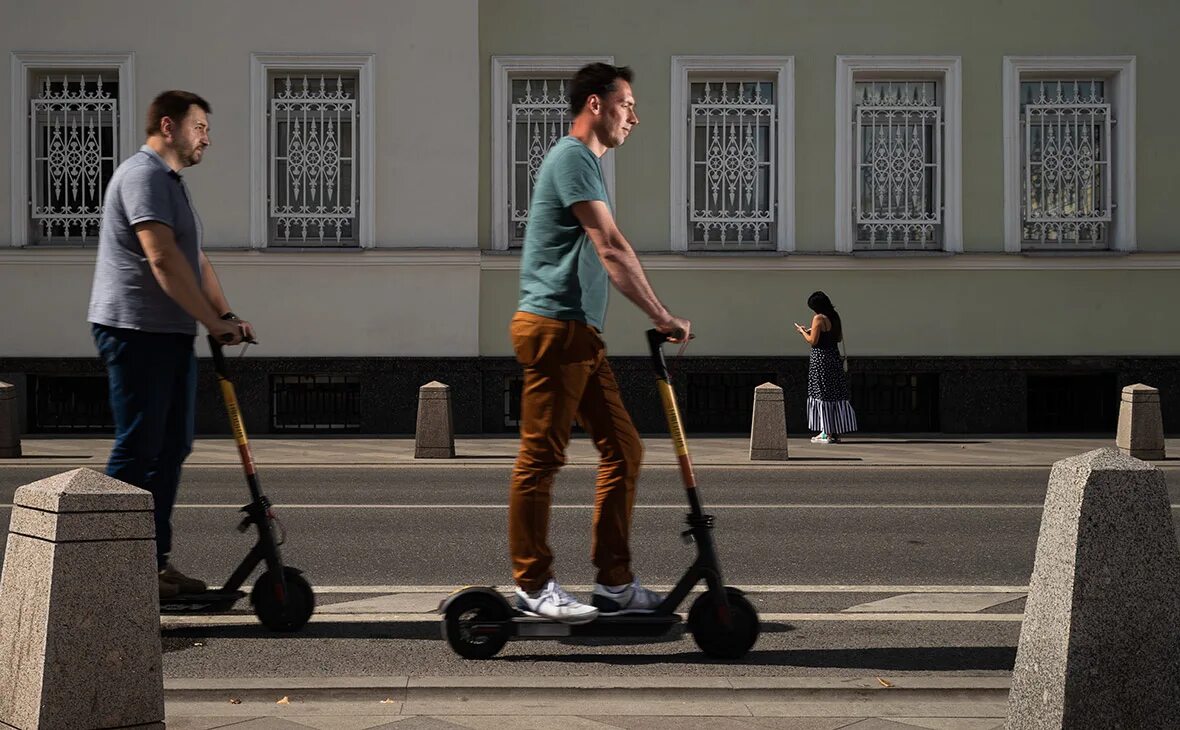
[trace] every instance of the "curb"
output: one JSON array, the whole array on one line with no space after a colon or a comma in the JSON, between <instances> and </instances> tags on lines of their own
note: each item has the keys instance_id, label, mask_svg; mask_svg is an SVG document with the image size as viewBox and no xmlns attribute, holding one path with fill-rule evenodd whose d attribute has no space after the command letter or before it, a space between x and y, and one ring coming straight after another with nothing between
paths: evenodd
<instances>
[{"instance_id":1,"label":"curb","mask_svg":"<svg viewBox=\"0 0 1180 730\"><path fill-rule=\"evenodd\" d=\"M675 702L679 703L820 702L1006 702L1011 683L1009 676L958 676L946 677L799 677L795 678L731 677L626 677L418 677L228 678L222 679L172 678L165 680L165 700L171 702L274 702L286 696L290 703L334 701L394 701L406 703L437 703L538 702Z\"/></svg>"}]
</instances>

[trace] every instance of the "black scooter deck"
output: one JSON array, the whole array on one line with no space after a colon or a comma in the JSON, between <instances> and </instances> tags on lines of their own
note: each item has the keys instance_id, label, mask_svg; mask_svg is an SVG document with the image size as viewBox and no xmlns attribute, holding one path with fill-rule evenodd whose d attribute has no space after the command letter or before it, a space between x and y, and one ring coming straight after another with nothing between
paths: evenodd
<instances>
[{"instance_id":1,"label":"black scooter deck","mask_svg":"<svg viewBox=\"0 0 1180 730\"><path fill-rule=\"evenodd\" d=\"M246 596L245 592L239 590L229 591L214 590L201 593L183 594L169 598L160 600L160 613L165 614L193 614L222 613L231 609L235 603Z\"/></svg>"},{"instance_id":2,"label":"black scooter deck","mask_svg":"<svg viewBox=\"0 0 1180 730\"><path fill-rule=\"evenodd\" d=\"M593 637L652 637L665 635L683 622L679 614L633 614L601 615L593 621L582 624L567 624L515 611L511 623L514 636L537 638L570 636Z\"/></svg>"}]
</instances>

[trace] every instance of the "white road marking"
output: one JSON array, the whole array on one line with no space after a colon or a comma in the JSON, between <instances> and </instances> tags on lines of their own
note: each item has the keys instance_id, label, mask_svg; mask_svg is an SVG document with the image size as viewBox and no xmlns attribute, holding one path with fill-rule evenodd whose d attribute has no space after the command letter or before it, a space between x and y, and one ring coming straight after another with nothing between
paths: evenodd
<instances>
[{"instance_id":1,"label":"white road marking","mask_svg":"<svg viewBox=\"0 0 1180 730\"><path fill-rule=\"evenodd\" d=\"M1001 613L989 614L967 613L813 613L800 612L796 613L762 613L759 618L765 622L956 622L1015 623L1023 620L1023 613ZM438 622L442 618L436 613L378 613L366 614L346 613L330 614L331 606L327 606L311 617L309 623L409 623ZM257 624L257 619L250 614L206 615L179 615L169 614L161 617L161 625L167 628L176 628L188 626L240 625Z\"/></svg>"},{"instance_id":2,"label":"white road marking","mask_svg":"<svg viewBox=\"0 0 1180 730\"><path fill-rule=\"evenodd\" d=\"M852 585L820 584L762 584L735 586L748 593L957 593L1028 593L1028 586L979 585L892 585L874 584ZM451 585L350 585L326 586L314 585L317 594L349 594L450 593L463 588ZM572 585L563 585L566 590L580 592L593 590L593 585ZM653 590L664 592L671 590L672 585L650 585ZM500 590L511 590L501 585Z\"/></svg>"},{"instance_id":3,"label":"white road marking","mask_svg":"<svg viewBox=\"0 0 1180 730\"><path fill-rule=\"evenodd\" d=\"M898 595L852 606L843 611L849 613L881 613L886 612L909 613L965 613L976 612L1023 598L1027 595L1021 592L1005 593L992 592L986 593L962 592L952 593L922 592Z\"/></svg>"},{"instance_id":4,"label":"white road marking","mask_svg":"<svg viewBox=\"0 0 1180 730\"><path fill-rule=\"evenodd\" d=\"M753 510L784 509L791 510L818 509L868 510L966 510L1043 509L1043 503L1030 504L1012 503L966 504L909 504L817 503L771 503L767 504L709 504L706 509ZM323 504L275 504L275 510L344 509L409 510L507 510L508 504L439 504L423 503L401 504L357 504L327 503ZM241 510L241 504L188 503L175 505L175 509L226 509ZM687 510L686 504L637 504L634 509L645 510ZM590 504L553 504L551 510L591 510L595 507ZM1172 505L1176 510L1180 505Z\"/></svg>"}]
</instances>

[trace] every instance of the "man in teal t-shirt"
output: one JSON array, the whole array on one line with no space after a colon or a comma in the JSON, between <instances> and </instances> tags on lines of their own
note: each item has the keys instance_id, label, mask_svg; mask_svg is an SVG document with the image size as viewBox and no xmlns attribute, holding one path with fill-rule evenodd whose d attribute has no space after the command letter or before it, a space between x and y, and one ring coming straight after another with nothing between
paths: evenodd
<instances>
[{"instance_id":1,"label":"man in teal t-shirt","mask_svg":"<svg viewBox=\"0 0 1180 730\"><path fill-rule=\"evenodd\" d=\"M573 119L569 135L555 143L545 158L534 185L521 262L520 301L510 327L515 355L524 368L520 423L521 445L512 476L509 505L509 544L520 610L569 623L585 623L604 613L654 611L662 598L640 585L630 569L629 533L643 445L622 401L602 338L610 282L649 316L654 326L676 343L689 338L690 321L673 316L656 297L633 249L616 226L599 162L606 150L620 146L637 123L630 68L598 63L580 68L569 86ZM552 484L563 463L574 417L592 436L600 455L593 525L592 559L598 571L591 605L582 604L564 591L554 577L547 536Z\"/></svg>"}]
</instances>

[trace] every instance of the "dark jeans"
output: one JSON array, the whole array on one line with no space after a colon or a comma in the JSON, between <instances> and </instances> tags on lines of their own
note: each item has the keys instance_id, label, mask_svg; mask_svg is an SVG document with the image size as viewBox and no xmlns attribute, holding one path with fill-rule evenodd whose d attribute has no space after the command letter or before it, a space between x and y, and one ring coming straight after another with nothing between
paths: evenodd
<instances>
[{"instance_id":1,"label":"dark jeans","mask_svg":"<svg viewBox=\"0 0 1180 730\"><path fill-rule=\"evenodd\" d=\"M92 333L99 352L107 367L111 406L116 426L115 443L106 468L107 475L150 492L154 497L157 558L160 568L165 565L172 547L171 516L178 488L182 464L191 451L194 432L197 367L194 351L194 337L190 335L145 332L93 324Z\"/></svg>"}]
</instances>

